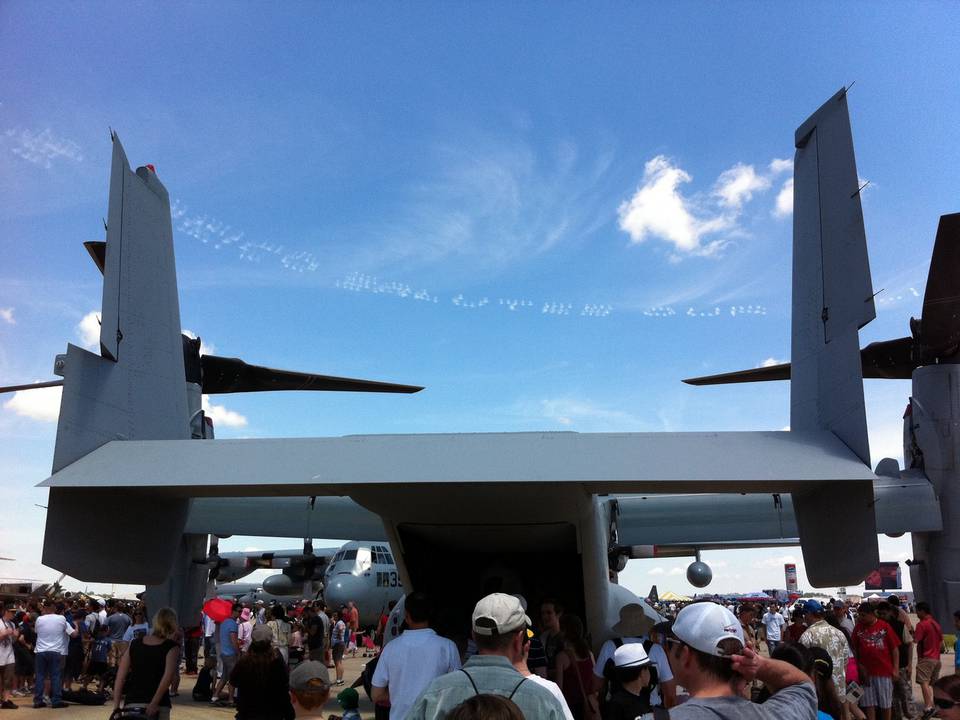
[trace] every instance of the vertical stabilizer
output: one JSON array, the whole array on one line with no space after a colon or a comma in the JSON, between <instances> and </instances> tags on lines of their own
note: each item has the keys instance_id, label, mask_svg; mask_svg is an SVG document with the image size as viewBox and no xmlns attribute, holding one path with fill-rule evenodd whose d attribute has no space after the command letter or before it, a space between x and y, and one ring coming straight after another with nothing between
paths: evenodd
<instances>
[{"instance_id":1,"label":"vertical stabilizer","mask_svg":"<svg viewBox=\"0 0 960 720\"><path fill-rule=\"evenodd\" d=\"M54 473L112 440L190 439L169 197L153 170L143 167L131 172L119 138L114 134L108 225L103 280L101 351L98 355L72 345L61 359L64 381L53 466ZM117 582L143 582L141 563L150 567L154 582L163 582L180 541L190 501L142 497L135 500L114 491L90 489L78 494L55 488L50 493L42 562L80 579L91 577ZM136 539L139 553L127 553L137 561L124 564L106 550L120 537ZM105 522L89 522L92 517L110 518Z\"/></svg>"},{"instance_id":2,"label":"vertical stabilizer","mask_svg":"<svg viewBox=\"0 0 960 720\"><path fill-rule=\"evenodd\" d=\"M875 311L858 182L845 90L839 91L798 128L795 139L793 257L793 302L791 368L791 428L797 430L831 430L869 466L870 460L864 404L858 330L875 317Z\"/></svg>"},{"instance_id":3,"label":"vertical stabilizer","mask_svg":"<svg viewBox=\"0 0 960 720\"><path fill-rule=\"evenodd\" d=\"M845 90L839 90L798 128L795 134L791 380L791 430L830 430L866 464L870 464L858 330L875 317L875 311L853 144ZM832 584L841 565L846 576L865 576L879 562L871 483L823 484L817 489L792 496L809 580L815 587ZM835 542L824 542L824 528L838 529L843 528L844 559L837 555Z\"/></svg>"}]
</instances>

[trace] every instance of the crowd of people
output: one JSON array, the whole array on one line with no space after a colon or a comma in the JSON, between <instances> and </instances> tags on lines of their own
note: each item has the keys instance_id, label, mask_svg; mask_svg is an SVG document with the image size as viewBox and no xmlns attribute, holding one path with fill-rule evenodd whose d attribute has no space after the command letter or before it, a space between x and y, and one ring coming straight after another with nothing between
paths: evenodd
<instances>
[{"instance_id":1,"label":"crowd of people","mask_svg":"<svg viewBox=\"0 0 960 720\"><path fill-rule=\"evenodd\" d=\"M384 644L390 608L385 608L376 631L364 635L354 603L333 610L318 599L293 606L228 603L222 616L201 615L185 624L169 607L150 615L141 602L42 599L5 607L0 635L1 709L16 709L15 697L32 697L34 708L63 708L68 702L112 703L118 716L168 719L182 675L194 677L193 700L235 708L237 720L291 720L302 717L324 717L323 708L334 695L344 720L359 720L359 686L373 701L377 720L452 720L535 718L566 720L691 720L725 718L786 718L831 720L960 720L960 673L942 674L943 631L924 602L917 603L915 625L895 595L880 603L800 601L790 610L776 604L692 602L664 619L640 604L625 604L596 656L584 621L555 598L543 599L533 621L523 596L494 593L479 599L469 619L469 638L453 640L439 634L432 624L437 611L431 598L415 591L402 599L403 632ZM347 688L342 658L350 652L371 655L360 677ZM914 678L921 689L918 699L911 693Z\"/></svg>"}]
</instances>

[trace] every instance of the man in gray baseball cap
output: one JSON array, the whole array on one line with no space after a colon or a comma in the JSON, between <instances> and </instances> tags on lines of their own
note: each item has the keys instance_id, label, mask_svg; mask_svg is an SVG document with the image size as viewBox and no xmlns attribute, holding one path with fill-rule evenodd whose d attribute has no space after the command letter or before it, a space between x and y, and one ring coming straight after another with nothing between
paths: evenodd
<instances>
[{"instance_id":1,"label":"man in gray baseball cap","mask_svg":"<svg viewBox=\"0 0 960 720\"><path fill-rule=\"evenodd\" d=\"M512 666L523 656L523 636L531 623L517 597L501 593L494 593L481 599L477 604L472 615L473 638L478 648L478 654L470 658L463 668L436 678L418 698L407 716L407 720L441 720L451 710L465 700L480 694L496 694L510 698L520 709L526 718L550 720L564 720L564 712L560 703L547 689L531 682Z\"/></svg>"},{"instance_id":2,"label":"man in gray baseball cap","mask_svg":"<svg viewBox=\"0 0 960 720\"><path fill-rule=\"evenodd\" d=\"M809 677L799 669L785 662L762 657L746 646L740 622L727 608L712 602L698 602L682 609L666 639L671 666L679 684L688 690L691 696L688 701L670 709L670 720L778 720L783 717L795 720L817 720L817 696ZM755 678L766 684L774 694L763 704L754 704L741 695L742 686Z\"/></svg>"},{"instance_id":3,"label":"man in gray baseball cap","mask_svg":"<svg viewBox=\"0 0 960 720\"><path fill-rule=\"evenodd\" d=\"M331 685L328 669L323 662L308 660L299 664L290 672L289 679L290 700L297 718L314 716L322 717L322 708L329 698Z\"/></svg>"}]
</instances>

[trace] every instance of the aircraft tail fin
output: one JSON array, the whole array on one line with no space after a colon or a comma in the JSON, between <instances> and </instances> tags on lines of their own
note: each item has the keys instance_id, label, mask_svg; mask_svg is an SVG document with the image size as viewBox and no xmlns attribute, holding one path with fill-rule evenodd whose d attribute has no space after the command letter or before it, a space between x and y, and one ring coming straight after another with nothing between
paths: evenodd
<instances>
[{"instance_id":1,"label":"aircraft tail fin","mask_svg":"<svg viewBox=\"0 0 960 720\"><path fill-rule=\"evenodd\" d=\"M798 430L831 430L866 463L870 464L864 403L858 330L875 317L875 310L851 130L845 90L840 90L798 128L795 138L793 246L793 296L791 374L791 428Z\"/></svg>"},{"instance_id":2,"label":"aircraft tail fin","mask_svg":"<svg viewBox=\"0 0 960 720\"><path fill-rule=\"evenodd\" d=\"M154 440L190 438L170 209L168 193L150 166L131 170L119 138L112 132L112 162L106 247L87 246L96 262L103 249L103 297L99 355L72 345L56 364L64 379L53 466L54 473L112 440ZM151 583L164 580L180 541L189 506L189 500L150 500L151 522L145 523L139 512L130 512L130 497L91 488L88 493L52 488L49 500L43 562L75 577L124 582L133 577L143 583L143 565L151 568ZM123 553L129 562L102 551L119 537L138 538L139 553ZM89 523L89 517L111 517L110 523ZM64 536L83 539L68 543L61 542Z\"/></svg>"},{"instance_id":3,"label":"aircraft tail fin","mask_svg":"<svg viewBox=\"0 0 960 720\"><path fill-rule=\"evenodd\" d=\"M875 311L854 150L845 89L841 89L808 118L796 131L794 176L792 341L791 358L791 430L830 430L869 467L870 463L858 330L875 317ZM831 584L836 566L843 565L846 572L867 574L878 561L872 484L864 483L826 483L821 488L792 496L809 580L815 586ZM844 547L856 550L856 561L837 559L835 538L826 540L822 527L843 531Z\"/></svg>"}]
</instances>

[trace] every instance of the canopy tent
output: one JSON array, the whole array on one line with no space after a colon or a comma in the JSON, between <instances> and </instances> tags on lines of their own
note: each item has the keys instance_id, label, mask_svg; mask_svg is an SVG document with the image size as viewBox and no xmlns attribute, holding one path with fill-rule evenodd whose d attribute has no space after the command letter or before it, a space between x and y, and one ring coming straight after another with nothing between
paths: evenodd
<instances>
[{"instance_id":1,"label":"canopy tent","mask_svg":"<svg viewBox=\"0 0 960 720\"><path fill-rule=\"evenodd\" d=\"M677 594L671 591L667 591L659 595L659 601L676 602L690 602L692 598L683 595Z\"/></svg>"}]
</instances>

